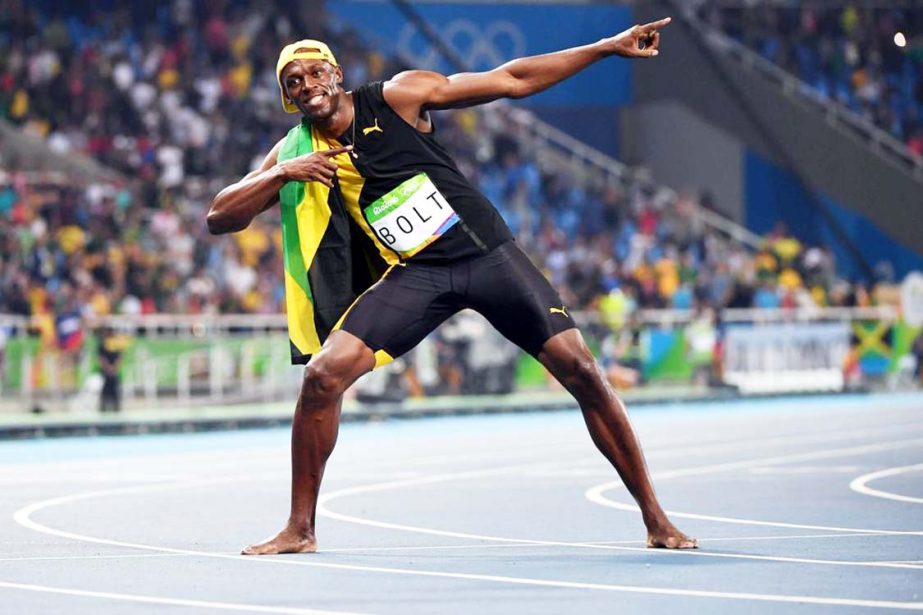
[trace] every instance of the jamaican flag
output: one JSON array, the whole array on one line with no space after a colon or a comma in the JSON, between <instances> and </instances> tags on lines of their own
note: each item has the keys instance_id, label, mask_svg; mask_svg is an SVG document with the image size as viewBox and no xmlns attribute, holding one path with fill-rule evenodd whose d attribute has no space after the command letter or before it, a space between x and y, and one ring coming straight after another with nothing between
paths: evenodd
<instances>
[{"instance_id":1,"label":"jamaican flag","mask_svg":"<svg viewBox=\"0 0 923 615\"><path fill-rule=\"evenodd\" d=\"M318 351L340 317L360 294L381 277L387 265L377 250L348 214L339 182L335 180L333 190L318 182L287 182L280 191L285 278L286 303L292 364L306 364L312 355ZM303 121L289 131L278 156L279 162L324 148L307 121Z\"/></svg>"}]
</instances>

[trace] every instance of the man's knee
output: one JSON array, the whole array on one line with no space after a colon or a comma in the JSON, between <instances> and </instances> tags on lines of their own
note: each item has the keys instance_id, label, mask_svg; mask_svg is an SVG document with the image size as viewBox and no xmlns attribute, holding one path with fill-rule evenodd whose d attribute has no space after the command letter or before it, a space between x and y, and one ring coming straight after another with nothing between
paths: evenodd
<instances>
[{"instance_id":1,"label":"man's knee","mask_svg":"<svg viewBox=\"0 0 923 615\"><path fill-rule=\"evenodd\" d=\"M567 382L565 386L576 393L591 393L602 389L604 382L594 357L587 350L587 354L577 353L568 358L564 372Z\"/></svg>"},{"instance_id":2,"label":"man's knee","mask_svg":"<svg viewBox=\"0 0 923 615\"><path fill-rule=\"evenodd\" d=\"M540 356L543 363L564 386L575 395L603 392L605 385L605 380L600 371L596 360L578 333L562 337L553 344L546 345Z\"/></svg>"},{"instance_id":3,"label":"man's knee","mask_svg":"<svg viewBox=\"0 0 923 615\"><path fill-rule=\"evenodd\" d=\"M330 342L311 361L305 369L303 387L305 393L313 399L328 399L338 397L360 376L370 370L374 364L374 356L364 344L352 335L335 332L331 337Z\"/></svg>"},{"instance_id":4,"label":"man's knee","mask_svg":"<svg viewBox=\"0 0 923 615\"><path fill-rule=\"evenodd\" d=\"M329 365L323 361L314 361L307 366L304 373L303 388L307 396L312 399L322 399L335 398L344 392L347 386L344 374L333 365Z\"/></svg>"}]
</instances>

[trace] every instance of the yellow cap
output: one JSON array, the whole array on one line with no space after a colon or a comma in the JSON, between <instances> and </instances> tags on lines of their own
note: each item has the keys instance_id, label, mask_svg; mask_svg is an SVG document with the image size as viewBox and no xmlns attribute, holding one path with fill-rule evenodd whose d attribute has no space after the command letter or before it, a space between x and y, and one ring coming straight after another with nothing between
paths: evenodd
<instances>
[{"instance_id":1,"label":"yellow cap","mask_svg":"<svg viewBox=\"0 0 923 615\"><path fill-rule=\"evenodd\" d=\"M295 60L303 59L308 60L324 60L334 66L338 66L336 59L326 44L316 40L304 39L283 47L277 63L277 81L279 82L284 110L288 113L296 113L300 111L293 103L287 102L285 89L281 81L281 74L286 65Z\"/></svg>"}]
</instances>

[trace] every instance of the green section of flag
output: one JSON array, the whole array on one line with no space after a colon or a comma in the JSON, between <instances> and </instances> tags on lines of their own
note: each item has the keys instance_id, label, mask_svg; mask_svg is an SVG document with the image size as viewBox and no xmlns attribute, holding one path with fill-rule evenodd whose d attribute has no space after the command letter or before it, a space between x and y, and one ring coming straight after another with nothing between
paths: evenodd
<instances>
[{"instance_id":1,"label":"green section of flag","mask_svg":"<svg viewBox=\"0 0 923 615\"><path fill-rule=\"evenodd\" d=\"M280 204L282 219L284 262L285 271L293 278L304 291L309 300L313 303L313 298L301 249L301 244L296 214L296 209L303 199L305 186L303 182L287 182L280 191ZM279 153L278 161L290 159L313 151L310 125L301 123L290 131Z\"/></svg>"}]
</instances>

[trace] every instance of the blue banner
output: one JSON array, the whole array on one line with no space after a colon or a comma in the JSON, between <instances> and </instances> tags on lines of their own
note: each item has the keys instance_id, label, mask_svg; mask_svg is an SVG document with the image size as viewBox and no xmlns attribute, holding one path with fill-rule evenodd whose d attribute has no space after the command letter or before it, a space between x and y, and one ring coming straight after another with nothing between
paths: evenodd
<instances>
[{"instance_id":1,"label":"blue banner","mask_svg":"<svg viewBox=\"0 0 923 615\"><path fill-rule=\"evenodd\" d=\"M515 58L540 54L594 42L622 31L632 25L632 13L628 6L605 4L524 4L420 3L413 8L467 64L471 70L488 70ZM392 3L378 0L340 0L326 4L329 14L342 24L353 28L386 54L396 54L414 67L449 73L455 72L423 35ZM524 101L529 106L569 107L622 105L631 101L631 61L613 57L601 61L563 83Z\"/></svg>"}]
</instances>

